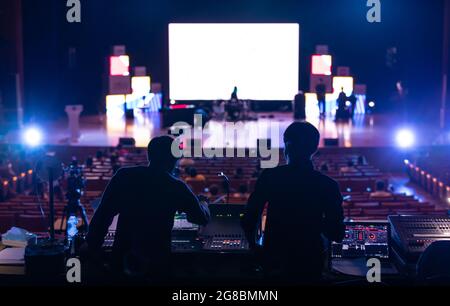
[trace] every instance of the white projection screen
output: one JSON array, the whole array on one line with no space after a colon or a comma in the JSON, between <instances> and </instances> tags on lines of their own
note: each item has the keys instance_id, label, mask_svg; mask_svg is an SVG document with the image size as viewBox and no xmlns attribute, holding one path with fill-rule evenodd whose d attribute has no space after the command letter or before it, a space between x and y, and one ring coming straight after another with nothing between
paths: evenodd
<instances>
[{"instance_id":1,"label":"white projection screen","mask_svg":"<svg viewBox=\"0 0 450 306\"><path fill-rule=\"evenodd\" d=\"M299 77L299 24L185 24L175 23L169 25L169 57L170 99L177 100L205 100L230 99L234 86L238 86L238 99L244 99L266 101L291 101L298 91Z\"/></svg>"}]
</instances>

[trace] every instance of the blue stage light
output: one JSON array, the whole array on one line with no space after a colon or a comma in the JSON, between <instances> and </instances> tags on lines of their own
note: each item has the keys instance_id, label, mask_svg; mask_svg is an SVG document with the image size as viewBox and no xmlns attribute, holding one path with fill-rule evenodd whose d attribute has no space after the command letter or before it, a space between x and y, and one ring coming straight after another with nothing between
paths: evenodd
<instances>
[{"instance_id":1,"label":"blue stage light","mask_svg":"<svg viewBox=\"0 0 450 306\"><path fill-rule=\"evenodd\" d=\"M415 142L415 137L414 132L409 129L401 129L397 132L396 137L396 141L398 146L402 148L409 148L413 146Z\"/></svg>"},{"instance_id":2,"label":"blue stage light","mask_svg":"<svg viewBox=\"0 0 450 306\"><path fill-rule=\"evenodd\" d=\"M28 127L23 131L22 136L23 143L31 147L36 147L42 144L43 137L43 133L42 132L39 128L35 127Z\"/></svg>"}]
</instances>

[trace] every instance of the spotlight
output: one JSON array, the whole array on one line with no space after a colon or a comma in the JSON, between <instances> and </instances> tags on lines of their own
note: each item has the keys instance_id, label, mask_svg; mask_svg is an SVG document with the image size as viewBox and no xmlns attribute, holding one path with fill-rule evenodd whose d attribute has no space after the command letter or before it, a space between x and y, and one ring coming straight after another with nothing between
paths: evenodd
<instances>
[{"instance_id":1,"label":"spotlight","mask_svg":"<svg viewBox=\"0 0 450 306\"><path fill-rule=\"evenodd\" d=\"M42 143L43 135L40 129L39 129L35 127L30 127L26 129L25 129L22 135L23 142L28 146L32 147L36 147L40 145Z\"/></svg>"},{"instance_id":2,"label":"spotlight","mask_svg":"<svg viewBox=\"0 0 450 306\"><path fill-rule=\"evenodd\" d=\"M415 141L415 136L413 132L411 130L407 129L402 129L398 131L396 135L396 140L399 147L404 148L408 148L414 145Z\"/></svg>"},{"instance_id":3,"label":"spotlight","mask_svg":"<svg viewBox=\"0 0 450 306\"><path fill-rule=\"evenodd\" d=\"M370 101L368 104L368 105L370 108L374 108L375 106L375 102L374 101Z\"/></svg>"},{"instance_id":4,"label":"spotlight","mask_svg":"<svg viewBox=\"0 0 450 306\"><path fill-rule=\"evenodd\" d=\"M409 165L410 164L409 160L405 159L404 161L405 165Z\"/></svg>"}]
</instances>

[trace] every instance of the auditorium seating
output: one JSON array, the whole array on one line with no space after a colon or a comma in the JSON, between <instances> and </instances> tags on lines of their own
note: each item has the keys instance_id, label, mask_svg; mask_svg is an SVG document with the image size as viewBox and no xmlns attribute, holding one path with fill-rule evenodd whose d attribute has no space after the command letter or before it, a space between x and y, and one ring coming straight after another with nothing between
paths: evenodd
<instances>
[{"instance_id":1,"label":"auditorium seating","mask_svg":"<svg viewBox=\"0 0 450 306\"><path fill-rule=\"evenodd\" d=\"M47 230L48 226L47 222L42 220L48 220L49 212L48 202L43 199L39 199L35 196L19 195L5 202L0 203L0 221L4 221L6 225L2 224L0 233L3 233L12 226L16 226L21 227L30 231L42 232ZM93 210L90 204L93 199L99 196L99 192L94 194L89 194L84 196L81 201L85 208L88 217L92 217L93 213ZM64 209L66 202L61 202L57 201L54 203L55 207L55 221L62 218ZM42 215L44 212L44 218Z\"/></svg>"},{"instance_id":2,"label":"auditorium seating","mask_svg":"<svg viewBox=\"0 0 450 306\"><path fill-rule=\"evenodd\" d=\"M441 160L433 161L421 162L426 166L420 166L416 164L409 161L405 161L406 171L411 181L419 185L420 186L431 195L445 203L450 203L450 183L448 179L449 172L446 170L449 166L448 165L448 156L447 158L447 162Z\"/></svg>"},{"instance_id":3,"label":"auditorium seating","mask_svg":"<svg viewBox=\"0 0 450 306\"><path fill-rule=\"evenodd\" d=\"M392 197L375 198L370 196L370 193L365 192L361 193L342 193L346 199L343 204L344 210L344 214L346 217L358 220L369 219L376 219L385 220L388 215L395 215L400 214L413 215L434 214L438 215L447 213L447 210L436 206L427 202L421 202L413 196L402 194L393 194Z\"/></svg>"},{"instance_id":4,"label":"auditorium seating","mask_svg":"<svg viewBox=\"0 0 450 306\"><path fill-rule=\"evenodd\" d=\"M445 214L445 210L427 202L419 202L414 196L403 194L394 194L390 197L375 198L370 196L370 192L374 190L377 181L382 180L389 184L390 175L365 162L361 163L359 154L334 153L318 154L314 159L314 166L319 170L324 163L328 169L324 172L335 179L338 183L345 199L343 204L345 217L357 220L371 219L385 220L389 214ZM187 175L186 167L195 167L198 173L205 176L206 181L193 181L187 182L196 194L208 194L210 186L215 185L219 187L219 194L216 198L225 194L224 179L217 174L223 172L230 178L230 194L229 203L239 205L246 204L250 192L254 190L257 177L260 173L258 158L196 158L181 160L180 176L183 180ZM0 229L2 233L13 225L20 226L32 231L45 231L48 225L43 220L42 211L47 218L49 212L47 202L27 193L30 189L32 177L32 169L26 173L2 185L16 191L21 189L16 186L21 185L25 194L17 193L13 197L5 198L4 202L0 202ZM91 166L82 165L84 175L87 181L86 189L81 201L85 207L89 220L93 214L92 202L100 197L104 189L113 175L114 169L127 166L144 165L148 163L145 151L137 150L115 158L108 156L93 158ZM56 199L55 206L55 220L61 219L66 202ZM247 189L248 193L238 193L242 186ZM408 168L412 170L416 168L409 165ZM239 167L242 171L237 174Z\"/></svg>"}]
</instances>

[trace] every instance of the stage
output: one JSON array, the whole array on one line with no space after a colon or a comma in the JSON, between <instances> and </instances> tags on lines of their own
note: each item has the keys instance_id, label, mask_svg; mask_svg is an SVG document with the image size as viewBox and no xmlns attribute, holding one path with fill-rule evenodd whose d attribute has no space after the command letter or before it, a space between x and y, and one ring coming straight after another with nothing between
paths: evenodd
<instances>
[{"instance_id":1,"label":"stage","mask_svg":"<svg viewBox=\"0 0 450 306\"><path fill-rule=\"evenodd\" d=\"M403 135L399 136L399 131L407 131L414 137L411 147L450 144L450 133L442 135L436 123L414 121L414 124L402 124L398 119L396 114L378 114L374 115L357 115L353 120L342 122L335 122L333 118L321 119L315 115L306 119L318 128L323 138L319 146L324 147L324 139L339 139L339 147L345 148L394 147L401 146ZM110 116L81 116L80 127L81 136L77 142L70 142L66 118L53 122L43 122L36 125L43 131L43 143L49 145L66 145L91 147L116 146L120 137L127 137L134 138L138 147L145 147L152 137L168 134L168 128L163 128L161 114L157 112L137 112L133 119L127 119L123 116L116 117ZM271 139L272 147L283 147L282 135L287 126L294 121L292 113L273 112L271 113L257 113L257 120L241 122L233 126L233 123L222 120L212 119L203 130L199 128L195 129L192 133L196 139L202 137L204 147L211 148L231 147L240 148L256 148L257 139ZM1 142L13 144L21 143L21 131L15 130L9 132Z\"/></svg>"}]
</instances>

